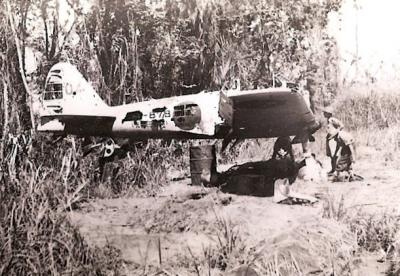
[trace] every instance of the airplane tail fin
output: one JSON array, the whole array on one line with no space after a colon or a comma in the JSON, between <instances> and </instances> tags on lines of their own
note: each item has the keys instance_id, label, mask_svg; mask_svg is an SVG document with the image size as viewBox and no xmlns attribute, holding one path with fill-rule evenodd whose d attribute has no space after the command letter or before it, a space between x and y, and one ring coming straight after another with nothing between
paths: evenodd
<instances>
[{"instance_id":1,"label":"airplane tail fin","mask_svg":"<svg viewBox=\"0 0 400 276\"><path fill-rule=\"evenodd\" d=\"M63 122L59 118L65 117L84 116L107 116L109 107L100 97L96 92L92 86L83 76L76 67L68 63L58 63L51 68L46 79L45 89L41 97L42 104L40 113L41 121L38 131L57 132L63 128Z\"/></svg>"},{"instance_id":2,"label":"airplane tail fin","mask_svg":"<svg viewBox=\"0 0 400 276\"><path fill-rule=\"evenodd\" d=\"M93 109L103 108L107 107L106 103L101 99L92 86L83 76L76 67L68 63L58 63L51 68L46 80L45 90L42 96L42 102L45 108L52 108L57 113L61 113L77 111L81 108L85 112L89 112Z\"/></svg>"}]
</instances>

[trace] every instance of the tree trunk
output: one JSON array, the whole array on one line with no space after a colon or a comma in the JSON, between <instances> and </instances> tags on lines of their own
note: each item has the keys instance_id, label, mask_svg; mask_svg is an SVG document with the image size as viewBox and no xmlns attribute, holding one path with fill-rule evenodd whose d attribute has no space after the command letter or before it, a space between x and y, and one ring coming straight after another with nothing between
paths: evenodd
<instances>
[{"instance_id":1,"label":"tree trunk","mask_svg":"<svg viewBox=\"0 0 400 276\"><path fill-rule=\"evenodd\" d=\"M35 120L32 107L33 103L33 98L27 83L23 64L21 47L20 43L15 27L14 23L14 19L9 1L7 1L6 4L11 28L14 38L16 46L18 58L19 66L19 70L23 83L25 90L29 97L28 102L29 109L31 122L32 132L35 133Z\"/></svg>"},{"instance_id":2,"label":"tree trunk","mask_svg":"<svg viewBox=\"0 0 400 276\"><path fill-rule=\"evenodd\" d=\"M2 137L0 147L0 160L3 160L4 158L3 153L4 155L4 148L5 144L6 136L8 133L8 90L6 81L3 78L3 101L4 109L3 107L4 113L3 125L2 132Z\"/></svg>"}]
</instances>

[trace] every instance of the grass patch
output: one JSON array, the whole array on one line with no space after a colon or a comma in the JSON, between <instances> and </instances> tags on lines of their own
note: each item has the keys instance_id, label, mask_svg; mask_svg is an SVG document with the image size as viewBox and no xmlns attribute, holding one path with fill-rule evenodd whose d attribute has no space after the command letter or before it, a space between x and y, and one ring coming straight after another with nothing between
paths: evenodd
<instances>
[{"instance_id":1,"label":"grass patch","mask_svg":"<svg viewBox=\"0 0 400 276\"><path fill-rule=\"evenodd\" d=\"M254 258L253 254L254 252L253 248L249 247L247 242L239 225L235 224L232 220L223 216L219 215L214 212L215 216L215 223L213 226L212 236L214 241L213 242L203 246L202 252L199 254L195 254L191 248L187 247L186 252L178 257L178 264L175 265L175 268L180 267L180 270L185 269L187 270L181 275L187 275L188 273L191 275L220 275L239 266L244 265L249 266L253 265Z\"/></svg>"},{"instance_id":2,"label":"grass patch","mask_svg":"<svg viewBox=\"0 0 400 276\"><path fill-rule=\"evenodd\" d=\"M175 155L169 147L160 147L159 142L150 143L145 148L137 150L125 160L116 162L117 166L113 168L111 178L103 181L96 179L96 156L82 157L82 149L79 140L72 139L62 141L54 146L44 137L38 137L30 149L26 153L17 152L11 165L7 160L1 160L0 183L0 275L58 275L62 274L81 275L120 275L126 273L126 267L120 256L120 252L111 246L100 248L93 248L88 245L78 231L68 220L68 211L79 207L80 203L92 197L103 196L128 196L133 193L154 194L158 188L166 183L166 172L168 164L173 164L178 168L182 168L181 156Z\"/></svg>"},{"instance_id":3,"label":"grass patch","mask_svg":"<svg viewBox=\"0 0 400 276\"><path fill-rule=\"evenodd\" d=\"M348 217L347 222L352 232L354 232L357 236L357 242L360 247L370 252L384 252L387 254L392 251L400 241L399 239L400 217L395 215L386 213L380 214L369 214L360 212L350 217Z\"/></svg>"},{"instance_id":4,"label":"grass patch","mask_svg":"<svg viewBox=\"0 0 400 276\"><path fill-rule=\"evenodd\" d=\"M387 273L389 275L398 275L400 271L400 217L396 211L379 213L368 213L360 209L354 212L345 207L343 195L338 202L331 194L324 200L322 216L338 222L347 227L355 237L356 245L356 249L359 255L363 255L363 251L377 254L379 257L378 261L383 262L388 262L389 266Z\"/></svg>"},{"instance_id":5,"label":"grass patch","mask_svg":"<svg viewBox=\"0 0 400 276\"><path fill-rule=\"evenodd\" d=\"M262 267L262 275L306 275L310 274L323 275L351 275L355 265L354 251L356 247L355 237L346 227L333 220L322 220L312 222L310 221L299 227L290 230L277 236L265 245L265 254L261 255L259 268Z\"/></svg>"},{"instance_id":6,"label":"grass patch","mask_svg":"<svg viewBox=\"0 0 400 276\"><path fill-rule=\"evenodd\" d=\"M327 220L309 221L302 226L287 230L273 237L267 237L262 242L251 245L245 237L239 226L234 224L228 219L221 218L216 221L216 242L204 247L202 255L195 255L190 248L179 259L179 263L188 270L184 272L193 275L222 275L227 272L234 271L255 270L261 275L351 275L357 266L357 260L355 255L357 244L355 235L344 225L334 220Z\"/></svg>"},{"instance_id":7,"label":"grass patch","mask_svg":"<svg viewBox=\"0 0 400 276\"><path fill-rule=\"evenodd\" d=\"M388 262L389 266L387 273L389 275L399 275L400 271L400 233L399 229L400 225L400 216L393 214L386 213L380 214L368 214L360 212L355 215L348 218L347 222L352 232L356 234L359 250L364 250L377 253L380 257L379 261Z\"/></svg>"},{"instance_id":8,"label":"grass patch","mask_svg":"<svg viewBox=\"0 0 400 276\"><path fill-rule=\"evenodd\" d=\"M111 247L101 248L92 248L88 245L75 227L68 221L66 209L71 206L69 199L76 196L55 172L51 170L33 167L20 169L18 178L12 177L6 171L1 180L0 185L1 189L0 198L0 275L57 275L64 274L77 275L105 275L122 273L124 269L124 262L120 259L118 250Z\"/></svg>"},{"instance_id":9,"label":"grass patch","mask_svg":"<svg viewBox=\"0 0 400 276\"><path fill-rule=\"evenodd\" d=\"M335 116L342 120L346 127L351 130L366 129L375 130L399 125L400 121L400 93L391 91L389 92L382 92L372 89L374 90L368 90L350 91L346 94L342 94L336 101Z\"/></svg>"}]
</instances>

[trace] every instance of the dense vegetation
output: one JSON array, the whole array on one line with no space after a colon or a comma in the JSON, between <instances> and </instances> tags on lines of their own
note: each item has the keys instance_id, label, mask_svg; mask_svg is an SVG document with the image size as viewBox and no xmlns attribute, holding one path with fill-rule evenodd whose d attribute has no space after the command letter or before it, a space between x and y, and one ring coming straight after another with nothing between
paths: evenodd
<instances>
[{"instance_id":1,"label":"dense vegetation","mask_svg":"<svg viewBox=\"0 0 400 276\"><path fill-rule=\"evenodd\" d=\"M336 43L324 31L328 13L339 9L339 1L284 1L198 1L194 0L160 1L124 1L120 0L92 1L91 5L82 5L79 0L67 1L44 0L40 1L23 0L17 1L2 1L0 16L1 23L0 36L1 81L0 87L3 94L1 98L3 131L29 128L30 120L35 120L29 113L31 97L42 89L45 76L51 65L60 61L68 61L76 65L96 87L103 98L111 104L119 104L125 101L139 100L150 97L156 98L231 87L233 79L240 79L243 89L270 85L273 74L280 74L294 81L309 81L309 90L320 100L336 90ZM38 66L36 70L30 70L27 58L32 59L32 51Z\"/></svg>"},{"instance_id":2,"label":"dense vegetation","mask_svg":"<svg viewBox=\"0 0 400 276\"><path fill-rule=\"evenodd\" d=\"M56 147L50 144L50 137L38 137L35 133L37 105L47 72L52 65L61 61L72 62L90 80L104 100L111 104L199 92L203 90L226 89L233 86L233 80L240 79L242 89L269 86L275 74L306 85L318 105L322 104L336 93L337 58L335 41L325 33L329 13L338 10L341 1L238 1L234 0L208 1L184 0L168 1L104 0L100 1L60 0L7 0L0 4L0 114L0 158L4 172L18 176L18 170L24 171L27 162L33 162L37 168L54 170L81 171L77 178L86 179L88 183L97 183L94 159L81 160L81 141L74 139L58 143ZM152 148L161 144L157 142L146 145L144 149L137 148L138 154L132 157L135 162L120 162L119 167L128 167L137 173L138 177L134 177L134 185L138 186L149 177L140 177L142 167L151 166L153 160L141 160L142 151L155 152ZM126 183L131 177L117 167L109 169L116 180L108 185L112 193L130 190ZM157 178L157 183L164 182L162 175L166 170L167 162L175 149L173 146L157 153L164 161ZM48 163L48 155L63 157ZM33 145L29 138L33 134ZM147 165L138 168L143 162Z\"/></svg>"},{"instance_id":3,"label":"dense vegetation","mask_svg":"<svg viewBox=\"0 0 400 276\"><path fill-rule=\"evenodd\" d=\"M150 195L166 181L165 174L172 164L179 169L185 160L174 146L164 146L158 141L139 146L128 158L109 168L113 180L96 178L96 157L82 158L81 140L71 139L52 145L49 137L40 137L34 134L36 119L34 103L42 88L48 69L58 61L68 61L76 65L93 84L104 100L113 105L142 99L194 93L204 90L225 89L231 87L235 79L240 79L242 89L269 86L274 75L279 75L304 84L311 93L317 105L327 105L337 93L337 48L334 40L325 33L329 12L339 10L340 1L210 0L206 1L186 0L145 1L137 0L99 0L85 5L79 0L5 0L0 3L0 250L0 275L25 275L74 274L118 275L124 268L118 252L110 246L96 250L88 246L77 230L68 221L68 210L79 207L80 202L91 197L108 197L138 193ZM398 123L398 119L381 111L387 106L398 107L386 98L358 96L344 99L338 109L346 124L354 129L359 125L371 126L366 120L374 120L379 128ZM360 219L351 224L358 236L358 244L370 250L375 250L370 241L379 234L377 221L369 221L368 228L372 225L378 230L365 233L364 221ZM19 143L10 145L10 135L20 135ZM38 68L30 69L33 52ZM393 235L389 234L383 243L393 243ZM22 142L33 133L32 143ZM232 253L221 250L225 258ZM267 272L271 265L264 263ZM372 98L377 104L368 104ZM351 109L352 113L340 112Z\"/></svg>"}]
</instances>

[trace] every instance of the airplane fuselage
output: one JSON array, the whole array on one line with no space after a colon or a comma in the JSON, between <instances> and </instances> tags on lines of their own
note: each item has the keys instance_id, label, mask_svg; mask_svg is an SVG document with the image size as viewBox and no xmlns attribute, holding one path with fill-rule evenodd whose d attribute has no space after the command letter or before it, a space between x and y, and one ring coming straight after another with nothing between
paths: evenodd
<instances>
[{"instance_id":1,"label":"airplane fuselage","mask_svg":"<svg viewBox=\"0 0 400 276\"><path fill-rule=\"evenodd\" d=\"M228 135L232 138L264 138L294 135L310 132L318 126L314 116L301 95L286 88L275 88L241 91L235 90L208 92L202 92L197 94L158 99L116 106L108 106L100 98L92 87L72 65L62 64L56 65L50 70L42 102L41 123L37 130L45 132L51 132L62 135L70 134L84 136L122 137L137 139L158 138L185 138L189 139L210 138L223 138Z\"/></svg>"}]
</instances>

